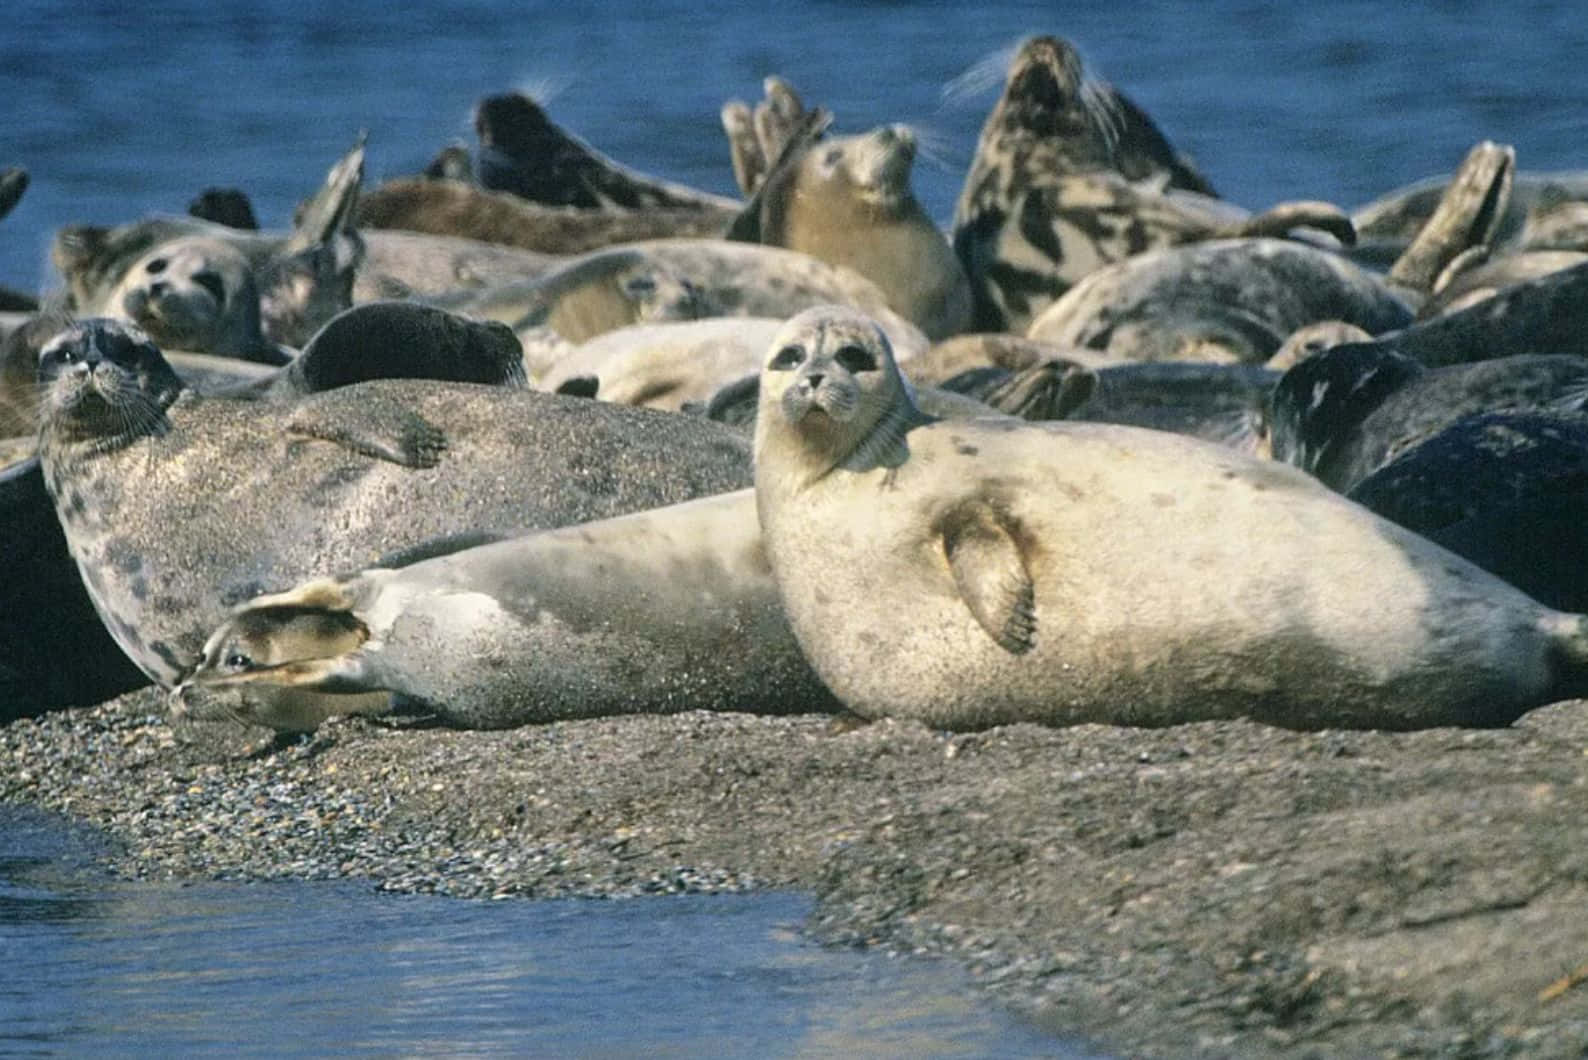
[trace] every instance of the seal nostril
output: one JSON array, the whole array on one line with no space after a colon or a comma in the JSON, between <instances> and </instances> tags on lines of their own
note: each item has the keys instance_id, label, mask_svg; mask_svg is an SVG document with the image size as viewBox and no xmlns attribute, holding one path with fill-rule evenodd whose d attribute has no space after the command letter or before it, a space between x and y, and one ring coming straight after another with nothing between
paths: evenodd
<instances>
[{"instance_id":1,"label":"seal nostril","mask_svg":"<svg viewBox=\"0 0 1588 1060\"><path fill-rule=\"evenodd\" d=\"M813 373L807 376L807 384L811 390L818 389L824 379L823 373Z\"/></svg>"}]
</instances>

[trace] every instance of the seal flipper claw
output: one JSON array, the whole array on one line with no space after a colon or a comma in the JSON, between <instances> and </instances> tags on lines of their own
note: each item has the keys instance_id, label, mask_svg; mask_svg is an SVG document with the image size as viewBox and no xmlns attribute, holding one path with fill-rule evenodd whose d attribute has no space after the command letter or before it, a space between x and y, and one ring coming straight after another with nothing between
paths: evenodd
<instances>
[{"instance_id":1,"label":"seal flipper claw","mask_svg":"<svg viewBox=\"0 0 1588 1060\"><path fill-rule=\"evenodd\" d=\"M411 410L380 402L372 402L360 407L356 420L345 414L345 409L334 406L332 415L325 415L325 404L311 397L300 405L285 425L288 432L338 444L356 453L411 468L435 468L448 444L444 432Z\"/></svg>"},{"instance_id":2,"label":"seal flipper claw","mask_svg":"<svg viewBox=\"0 0 1588 1060\"><path fill-rule=\"evenodd\" d=\"M978 502L955 510L942 528L944 552L956 587L969 610L999 646L1014 655L1024 654L1035 645L1034 584L1025 564L1020 545L993 510Z\"/></svg>"}]
</instances>

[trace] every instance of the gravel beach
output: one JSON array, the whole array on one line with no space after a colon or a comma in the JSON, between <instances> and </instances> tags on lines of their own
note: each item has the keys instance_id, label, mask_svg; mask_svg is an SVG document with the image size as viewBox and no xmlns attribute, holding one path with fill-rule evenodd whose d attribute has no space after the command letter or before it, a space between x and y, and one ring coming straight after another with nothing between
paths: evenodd
<instances>
[{"instance_id":1,"label":"gravel beach","mask_svg":"<svg viewBox=\"0 0 1588 1060\"><path fill-rule=\"evenodd\" d=\"M817 897L808 931L817 941L953 957L995 998L1060 1035L1078 1034L1103 1051L1135 1056L1583 1056L1588 1041L1588 702L1543 707L1506 730L1295 733L1237 721L1148 730L1090 726L1059 730L1023 725L955 735L892 721L858 726L823 716L773 718L734 714L623 717L492 732L451 731L410 722L340 719L293 743L219 724L172 732L156 691L144 689L98 707L56 712L0 727L0 800L59 812L109 837L108 869L131 879L363 878L375 888L494 900L792 888Z\"/></svg>"}]
</instances>

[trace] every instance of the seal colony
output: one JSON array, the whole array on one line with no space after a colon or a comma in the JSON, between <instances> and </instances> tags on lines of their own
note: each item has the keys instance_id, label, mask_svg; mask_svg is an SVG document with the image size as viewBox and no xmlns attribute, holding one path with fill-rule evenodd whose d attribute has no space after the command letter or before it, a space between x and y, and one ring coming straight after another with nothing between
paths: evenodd
<instances>
[{"instance_id":1,"label":"seal colony","mask_svg":"<svg viewBox=\"0 0 1588 1060\"><path fill-rule=\"evenodd\" d=\"M729 101L720 114L742 203L627 169L564 130L533 100L505 93L476 107L477 152L447 147L421 177L399 178L361 203L364 140L334 164L285 235L258 231L245 194L209 188L186 217L63 229L53 249L68 286L7 338L5 377L12 422L36 429L42 480L93 606L120 647L189 714L215 710L282 729L309 727L336 713L383 709L387 692L456 726L494 727L626 711L837 709L967 729L1018 721L1160 725L1239 716L1297 728L1492 725L1581 687L1583 624L1336 494L1371 479L1375 510L1456 513L1403 519L1431 533L1472 534L1522 502L1553 527L1573 509L1545 503L1577 473L1575 425L1506 421L1533 440L1515 451L1453 431L1464 416L1511 411L1579 416L1583 262L1570 181L1529 198L1527 240L1513 240L1514 150L1481 142L1439 193L1403 210L1406 249L1385 273L1358 254L1348 213L1303 199L1255 215L1218 199L1208 178L1125 93L1094 78L1067 40L1037 36L1019 47L981 137L948 233L926 216L910 187L917 136L902 124L846 136L777 77L755 107ZM1431 489L1432 470L1482 460L1489 491L1466 500ZM1467 552L1529 587L1515 556L1486 537ZM281 366L229 370L214 355ZM1350 481L1330 477L1349 449Z\"/></svg>"}]
</instances>

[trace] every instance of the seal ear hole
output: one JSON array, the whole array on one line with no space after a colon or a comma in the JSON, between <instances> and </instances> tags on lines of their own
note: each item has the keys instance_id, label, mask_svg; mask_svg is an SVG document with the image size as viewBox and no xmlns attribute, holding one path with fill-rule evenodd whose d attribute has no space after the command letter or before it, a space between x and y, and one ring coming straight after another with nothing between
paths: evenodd
<instances>
[{"instance_id":1,"label":"seal ear hole","mask_svg":"<svg viewBox=\"0 0 1588 1060\"><path fill-rule=\"evenodd\" d=\"M792 370L806 360L806 351L798 345L790 345L782 349L774 356L769 365L770 370L781 371Z\"/></svg>"},{"instance_id":2,"label":"seal ear hole","mask_svg":"<svg viewBox=\"0 0 1588 1060\"><path fill-rule=\"evenodd\" d=\"M152 275L157 275L165 271L167 264L167 260L163 258L155 258L149 261L146 266L146 272Z\"/></svg>"},{"instance_id":3,"label":"seal ear hole","mask_svg":"<svg viewBox=\"0 0 1588 1060\"><path fill-rule=\"evenodd\" d=\"M877 370L877 362L875 357L872 353L861 346L850 344L842 347L835 353L835 360L852 374Z\"/></svg>"}]
</instances>

